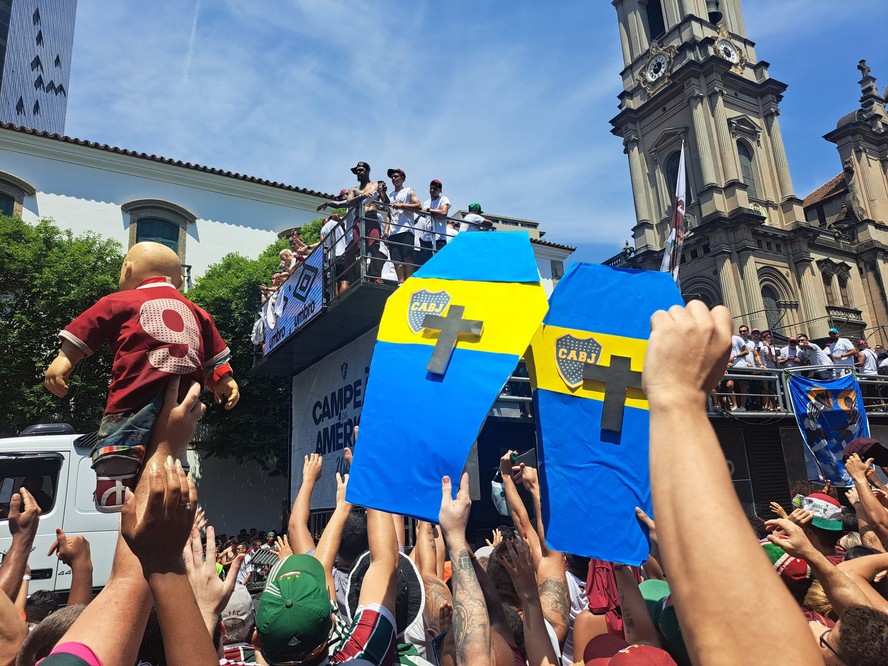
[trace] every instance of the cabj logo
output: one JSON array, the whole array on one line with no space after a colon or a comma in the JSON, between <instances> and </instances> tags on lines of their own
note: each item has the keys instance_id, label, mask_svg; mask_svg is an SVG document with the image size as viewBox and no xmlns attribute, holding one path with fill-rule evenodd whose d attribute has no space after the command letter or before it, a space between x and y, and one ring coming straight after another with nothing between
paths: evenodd
<instances>
[{"instance_id":1,"label":"cabj logo","mask_svg":"<svg viewBox=\"0 0 888 666\"><path fill-rule=\"evenodd\" d=\"M411 329L414 333L418 333L424 329L423 322L426 315L443 315L452 297L445 291L431 292L425 289L412 294L408 309L408 323Z\"/></svg>"},{"instance_id":2,"label":"cabj logo","mask_svg":"<svg viewBox=\"0 0 888 666\"><path fill-rule=\"evenodd\" d=\"M588 363L595 364L601 352L601 345L592 338L581 339L569 334L556 339L555 346L556 364L560 375L569 388L577 388L583 384L583 366Z\"/></svg>"}]
</instances>

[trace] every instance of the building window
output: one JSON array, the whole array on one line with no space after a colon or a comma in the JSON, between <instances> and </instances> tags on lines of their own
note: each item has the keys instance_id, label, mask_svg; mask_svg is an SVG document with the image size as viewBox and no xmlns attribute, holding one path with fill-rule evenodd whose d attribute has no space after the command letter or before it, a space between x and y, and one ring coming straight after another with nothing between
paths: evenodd
<instances>
[{"instance_id":1,"label":"building window","mask_svg":"<svg viewBox=\"0 0 888 666\"><path fill-rule=\"evenodd\" d=\"M13 197L3 193L0 193L0 211L4 215L8 216L12 216L14 212L15 201Z\"/></svg>"},{"instance_id":2,"label":"building window","mask_svg":"<svg viewBox=\"0 0 888 666\"><path fill-rule=\"evenodd\" d=\"M34 105L32 109L32 114L35 116L39 115L40 112L40 108L39 101L35 101Z\"/></svg>"},{"instance_id":3,"label":"building window","mask_svg":"<svg viewBox=\"0 0 888 666\"><path fill-rule=\"evenodd\" d=\"M43 90L44 88L44 82L42 76L43 75L38 75L38 76L34 83L34 86L36 90Z\"/></svg>"},{"instance_id":4,"label":"building window","mask_svg":"<svg viewBox=\"0 0 888 666\"><path fill-rule=\"evenodd\" d=\"M832 275L824 273L822 276L827 305L830 306L836 306L835 299L832 283Z\"/></svg>"},{"instance_id":5,"label":"building window","mask_svg":"<svg viewBox=\"0 0 888 666\"><path fill-rule=\"evenodd\" d=\"M649 30L649 36L651 43L663 36L666 31L663 10L661 4L661 0L647 0L646 13Z\"/></svg>"},{"instance_id":6,"label":"building window","mask_svg":"<svg viewBox=\"0 0 888 666\"><path fill-rule=\"evenodd\" d=\"M839 291L841 300L842 307L850 308L851 304L848 291L848 281L847 277L839 275L838 278Z\"/></svg>"},{"instance_id":7,"label":"building window","mask_svg":"<svg viewBox=\"0 0 888 666\"><path fill-rule=\"evenodd\" d=\"M3 214L21 216L25 196L34 196L37 190L29 183L18 177L4 171L0 171L0 210Z\"/></svg>"},{"instance_id":8,"label":"building window","mask_svg":"<svg viewBox=\"0 0 888 666\"><path fill-rule=\"evenodd\" d=\"M17 102L16 107L16 111L17 115L25 115L25 108L23 99L20 95L20 97Z\"/></svg>"},{"instance_id":9,"label":"building window","mask_svg":"<svg viewBox=\"0 0 888 666\"><path fill-rule=\"evenodd\" d=\"M40 70L42 73L43 69L42 63L39 57L40 56L36 56L31 62L31 67L32 71Z\"/></svg>"},{"instance_id":10,"label":"building window","mask_svg":"<svg viewBox=\"0 0 888 666\"><path fill-rule=\"evenodd\" d=\"M60 56L57 54L55 58L54 65L55 67L59 68L61 67L61 63Z\"/></svg>"},{"instance_id":11,"label":"building window","mask_svg":"<svg viewBox=\"0 0 888 666\"><path fill-rule=\"evenodd\" d=\"M743 182L747 185L747 192L750 199L758 199L759 195L755 175L752 152L745 142L738 140L737 145L740 164Z\"/></svg>"},{"instance_id":12,"label":"building window","mask_svg":"<svg viewBox=\"0 0 888 666\"><path fill-rule=\"evenodd\" d=\"M174 250L184 265L186 253L186 230L189 224L195 223L197 217L186 209L172 202L156 199L141 199L122 204L121 209L130 216L130 224L129 245L144 241L158 242Z\"/></svg>"},{"instance_id":13,"label":"building window","mask_svg":"<svg viewBox=\"0 0 888 666\"><path fill-rule=\"evenodd\" d=\"M41 21L40 16L39 8L36 8L32 16L33 25L39 25Z\"/></svg>"},{"instance_id":14,"label":"building window","mask_svg":"<svg viewBox=\"0 0 888 666\"><path fill-rule=\"evenodd\" d=\"M37 34L35 39L36 43L36 45L40 46L44 43L44 39L43 37L42 30L39 30Z\"/></svg>"},{"instance_id":15,"label":"building window","mask_svg":"<svg viewBox=\"0 0 888 666\"><path fill-rule=\"evenodd\" d=\"M178 225L159 219L143 218L138 221L136 236L136 242L150 241L162 244L170 248L178 254L178 245L179 229Z\"/></svg>"},{"instance_id":16,"label":"building window","mask_svg":"<svg viewBox=\"0 0 888 666\"><path fill-rule=\"evenodd\" d=\"M550 266L552 278L554 280L559 280L563 277L564 273L564 268L563 261L559 260L550 260Z\"/></svg>"},{"instance_id":17,"label":"building window","mask_svg":"<svg viewBox=\"0 0 888 666\"><path fill-rule=\"evenodd\" d=\"M679 174L680 152L676 151L670 155L665 164L665 171L666 183L668 194L667 199L673 204L674 194L676 190Z\"/></svg>"}]
</instances>

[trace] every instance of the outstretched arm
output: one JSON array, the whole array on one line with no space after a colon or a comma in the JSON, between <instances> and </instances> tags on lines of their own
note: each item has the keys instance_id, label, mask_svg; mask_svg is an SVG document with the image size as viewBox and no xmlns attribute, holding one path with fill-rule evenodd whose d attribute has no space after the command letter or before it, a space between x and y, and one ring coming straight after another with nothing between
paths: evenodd
<instances>
[{"instance_id":1,"label":"outstretched arm","mask_svg":"<svg viewBox=\"0 0 888 666\"><path fill-rule=\"evenodd\" d=\"M309 552L315 548L315 544L308 527L310 512L311 497L315 486L322 473L323 458L316 453L304 456L302 476L302 482L296 496L288 523L288 536L290 544L295 553L305 554Z\"/></svg>"},{"instance_id":2,"label":"outstretched arm","mask_svg":"<svg viewBox=\"0 0 888 666\"><path fill-rule=\"evenodd\" d=\"M319 560L324 568L328 592L332 601L336 601L335 585L332 572L336 556L340 547L342 535L348 517L352 509L352 505L344 500L349 476L347 473L343 479L337 471L336 476L337 485L336 506L321 536L314 554L315 558Z\"/></svg>"},{"instance_id":3,"label":"outstretched arm","mask_svg":"<svg viewBox=\"0 0 888 666\"><path fill-rule=\"evenodd\" d=\"M659 544L687 648L694 663L744 664L773 661L773 645L781 645L783 663L820 664L819 652L793 598L770 567L748 523L733 488L724 456L706 413L706 398L722 376L731 341L731 314L721 305L710 311L701 301L691 301L687 307L673 306L668 312L658 311L651 317L651 334L644 363L643 382L650 409L650 470ZM708 534L745 574L741 578L726 579L713 571L708 553L687 536L699 529L698 497L705 497L714 514L720 517ZM690 357L685 352L689 347L699 351Z\"/></svg>"},{"instance_id":4,"label":"outstretched arm","mask_svg":"<svg viewBox=\"0 0 888 666\"><path fill-rule=\"evenodd\" d=\"M451 555L454 596L453 607L453 631L457 666L470 665L484 666L492 663L490 623L482 591L473 567L472 558L465 535L465 530L471 505L469 493L468 475L463 473L457 497L453 499L450 477L445 476L442 480L442 501L439 517L439 522Z\"/></svg>"}]
</instances>

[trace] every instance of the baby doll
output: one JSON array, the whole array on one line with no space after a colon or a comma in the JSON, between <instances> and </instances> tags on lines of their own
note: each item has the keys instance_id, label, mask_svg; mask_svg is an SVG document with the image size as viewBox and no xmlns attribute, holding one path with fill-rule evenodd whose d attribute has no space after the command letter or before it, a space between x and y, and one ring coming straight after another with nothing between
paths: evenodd
<instances>
[{"instance_id":1,"label":"baby doll","mask_svg":"<svg viewBox=\"0 0 888 666\"><path fill-rule=\"evenodd\" d=\"M153 424L162 404L166 385L174 374L210 386L218 404L226 397L225 409L232 409L239 400L239 390L229 363L230 351L220 336L210 315L178 292L182 282L181 261L174 251L158 243L142 242L134 245L126 255L121 269L118 292L105 296L59 333L63 346L45 373L45 386L56 396L63 397L68 391L68 379L76 364L108 341L114 354L108 397L92 459L97 478L95 501L97 510L106 513L119 511L135 485Z\"/></svg>"}]
</instances>

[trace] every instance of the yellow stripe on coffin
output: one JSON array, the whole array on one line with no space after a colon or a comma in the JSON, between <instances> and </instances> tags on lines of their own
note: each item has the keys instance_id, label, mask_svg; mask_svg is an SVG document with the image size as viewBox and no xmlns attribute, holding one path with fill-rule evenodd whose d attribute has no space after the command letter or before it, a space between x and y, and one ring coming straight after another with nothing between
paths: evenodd
<instances>
[{"instance_id":1,"label":"yellow stripe on coffin","mask_svg":"<svg viewBox=\"0 0 888 666\"><path fill-rule=\"evenodd\" d=\"M438 339L438 331L425 329L422 324L426 315L446 316L450 306L459 305L465 307L462 319L483 321L483 330L480 338L460 336L456 348L487 352L523 355L527 348L521 343L532 336L548 307L544 291L538 283L515 283L479 282L413 277L406 281L388 300L378 334L378 340L391 343L435 345Z\"/></svg>"},{"instance_id":2,"label":"yellow stripe on coffin","mask_svg":"<svg viewBox=\"0 0 888 666\"><path fill-rule=\"evenodd\" d=\"M597 333L554 326L542 325L531 343L533 360L531 371L535 373L537 388L578 397L604 401L605 383L588 380L584 382L578 379L582 374L582 365L589 362L609 367L612 355L630 358L630 370L642 372L647 340ZM642 389L628 388L626 394L626 406L649 410L648 403Z\"/></svg>"}]
</instances>

